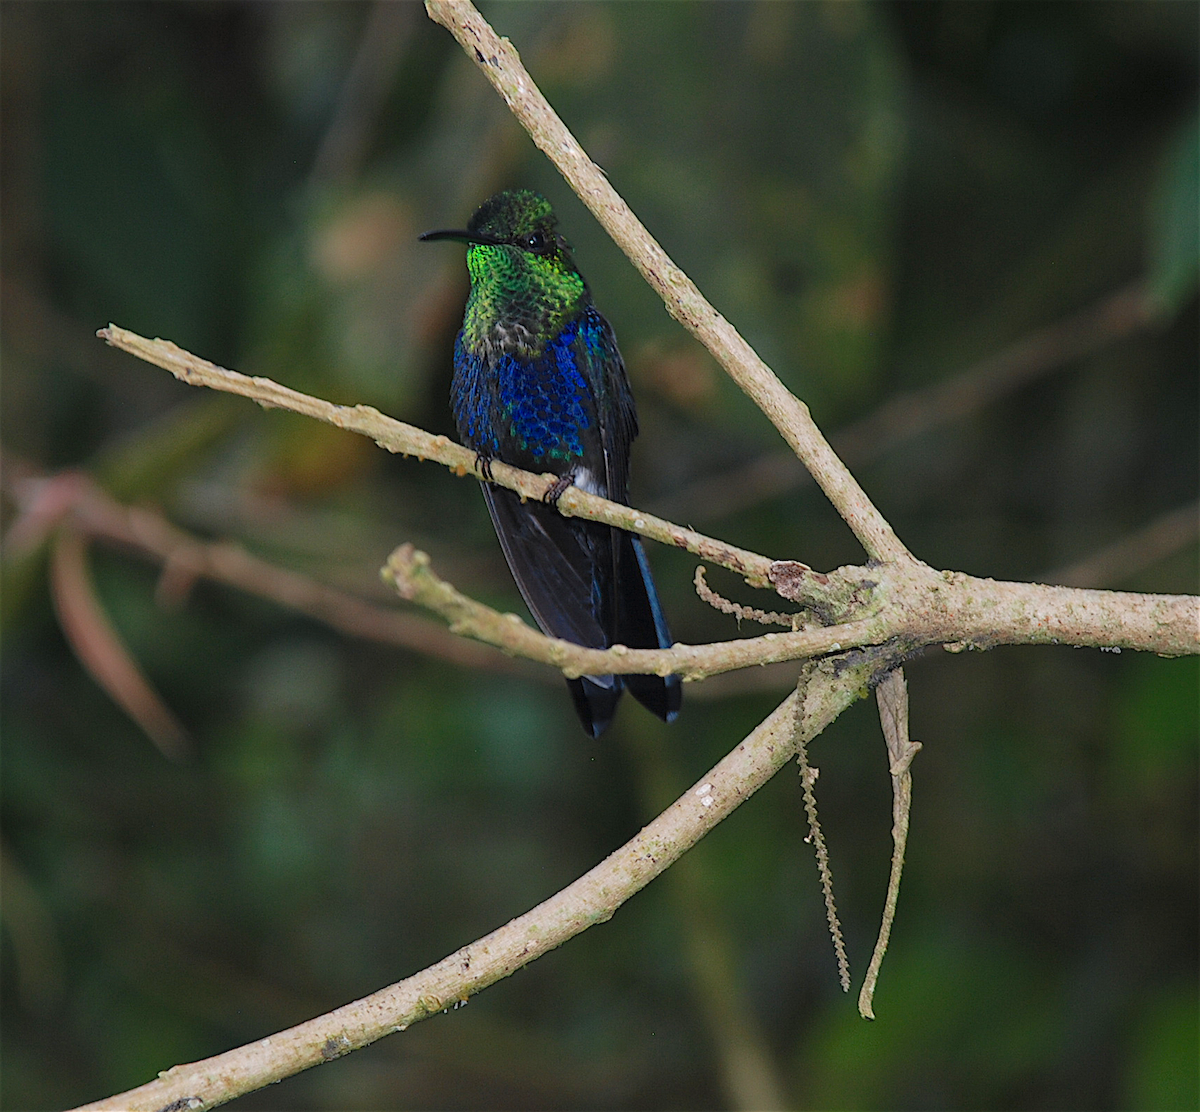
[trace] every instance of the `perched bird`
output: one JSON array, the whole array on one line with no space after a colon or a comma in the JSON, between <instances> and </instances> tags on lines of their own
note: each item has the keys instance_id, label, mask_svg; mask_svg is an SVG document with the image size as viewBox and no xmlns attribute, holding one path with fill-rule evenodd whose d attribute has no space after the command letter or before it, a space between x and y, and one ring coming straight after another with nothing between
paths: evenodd
<instances>
[{"instance_id":1,"label":"perched bird","mask_svg":"<svg viewBox=\"0 0 1200 1112\"><path fill-rule=\"evenodd\" d=\"M599 650L618 644L641 648L669 647L672 643L640 538L610 526L560 515L552 504L569 485L627 504L630 448L638 430L635 405L611 326L596 308L548 203L539 193L521 190L495 194L476 209L465 230L432 231L419 238L465 240L471 288L454 351L452 406L460 439L477 453L485 472L494 459L538 473L551 472L561 477L545 503L523 502L513 491L485 483L482 490L512 575L539 627L549 635ZM599 675L567 680L583 728L595 738L608 726L624 687L664 721L674 720L682 701L679 676Z\"/></svg>"}]
</instances>

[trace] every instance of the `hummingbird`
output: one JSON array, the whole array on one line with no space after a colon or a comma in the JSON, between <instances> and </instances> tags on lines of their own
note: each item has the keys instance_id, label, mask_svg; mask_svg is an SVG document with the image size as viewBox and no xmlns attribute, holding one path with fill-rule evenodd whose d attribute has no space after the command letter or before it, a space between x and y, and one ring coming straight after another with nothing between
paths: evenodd
<instances>
[{"instance_id":1,"label":"hummingbird","mask_svg":"<svg viewBox=\"0 0 1200 1112\"><path fill-rule=\"evenodd\" d=\"M667 648L672 642L641 539L609 525L559 515L554 504L569 485L627 505L630 451L638 430L636 407L612 328L595 305L549 202L536 191L517 190L497 193L478 207L463 230L430 231L419 239L464 241L471 284L462 325L455 340L451 403L460 440L475 452L486 479L492 460L559 477L543 502L524 501L510 490L483 482L483 493L510 571L533 617L545 634L588 647ZM674 720L682 703L679 675L595 675L566 680L585 732L596 738L608 727L624 689L665 722Z\"/></svg>"}]
</instances>

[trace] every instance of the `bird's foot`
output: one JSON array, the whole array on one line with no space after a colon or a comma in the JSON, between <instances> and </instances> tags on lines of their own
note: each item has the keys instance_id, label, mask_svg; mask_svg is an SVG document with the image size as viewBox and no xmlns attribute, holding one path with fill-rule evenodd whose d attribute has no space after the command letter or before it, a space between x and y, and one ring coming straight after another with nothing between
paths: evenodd
<instances>
[{"instance_id":1,"label":"bird's foot","mask_svg":"<svg viewBox=\"0 0 1200 1112\"><path fill-rule=\"evenodd\" d=\"M575 477L571 474L567 474L560 477L551 485L543 496L543 502L548 505L555 506L566 491L573 483Z\"/></svg>"},{"instance_id":2,"label":"bird's foot","mask_svg":"<svg viewBox=\"0 0 1200 1112\"><path fill-rule=\"evenodd\" d=\"M475 458L475 464L483 479L488 482L493 482L492 468L493 458L489 455L482 452L477 452Z\"/></svg>"}]
</instances>

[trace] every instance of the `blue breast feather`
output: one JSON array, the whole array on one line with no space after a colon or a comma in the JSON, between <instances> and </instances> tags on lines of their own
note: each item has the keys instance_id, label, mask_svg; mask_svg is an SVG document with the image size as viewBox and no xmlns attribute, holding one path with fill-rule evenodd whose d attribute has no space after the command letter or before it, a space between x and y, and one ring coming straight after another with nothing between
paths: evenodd
<instances>
[{"instance_id":1,"label":"blue breast feather","mask_svg":"<svg viewBox=\"0 0 1200 1112\"><path fill-rule=\"evenodd\" d=\"M588 314L565 328L537 356L523 357L507 352L491 359L468 350L461 333L456 340L454 410L461 437L474 449L503 459L510 452L536 460L578 461L584 454L583 435L594 423L596 402L581 361L598 362L602 357L603 330L600 322Z\"/></svg>"}]
</instances>

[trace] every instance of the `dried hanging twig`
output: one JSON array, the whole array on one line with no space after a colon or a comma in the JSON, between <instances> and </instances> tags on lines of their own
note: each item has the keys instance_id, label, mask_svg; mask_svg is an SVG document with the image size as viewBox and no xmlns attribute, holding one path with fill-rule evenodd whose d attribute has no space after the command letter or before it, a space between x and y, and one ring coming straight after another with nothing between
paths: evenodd
<instances>
[{"instance_id":1,"label":"dried hanging twig","mask_svg":"<svg viewBox=\"0 0 1200 1112\"><path fill-rule=\"evenodd\" d=\"M820 669L820 664L805 665L797 684L795 715L795 732L797 759L800 767L802 791L810 832L805 841L814 845L828 923L837 961L840 985L845 993L850 989L850 969L833 893L833 882L828 852L818 818L814 786L820 771L808 764L805 716L810 681Z\"/></svg>"},{"instance_id":2,"label":"dried hanging twig","mask_svg":"<svg viewBox=\"0 0 1200 1112\"><path fill-rule=\"evenodd\" d=\"M874 1019L873 997L880 967L887 948L896 908L909 824L912 779L910 769L912 759L921 748L920 743L910 741L908 730L908 695L902 669L896 669L885 676L876 689L880 718L887 745L893 789L893 852L888 886L879 934L857 1003L863 1018Z\"/></svg>"},{"instance_id":3,"label":"dried hanging twig","mask_svg":"<svg viewBox=\"0 0 1200 1112\"><path fill-rule=\"evenodd\" d=\"M780 625L796 631L803 628L802 613L793 613L769 612L740 604L724 598L710 587L706 582L704 565L698 565L695 573L694 583L698 596L709 605L721 612L735 616L739 622L743 620L751 620L763 625Z\"/></svg>"}]
</instances>

